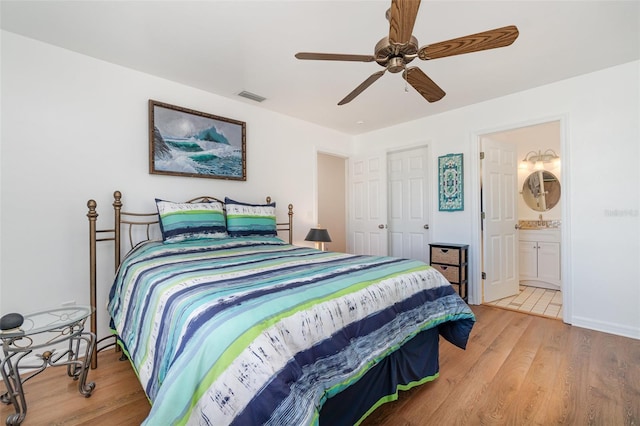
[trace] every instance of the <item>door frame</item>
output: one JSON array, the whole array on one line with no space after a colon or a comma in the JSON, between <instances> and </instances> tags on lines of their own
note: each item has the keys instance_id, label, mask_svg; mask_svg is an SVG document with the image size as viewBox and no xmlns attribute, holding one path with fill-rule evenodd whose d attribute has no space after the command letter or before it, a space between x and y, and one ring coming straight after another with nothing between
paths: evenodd
<instances>
[{"instance_id":1,"label":"door frame","mask_svg":"<svg viewBox=\"0 0 640 426\"><path fill-rule=\"evenodd\" d=\"M482 277L483 261L482 257L481 196L481 167L480 163L481 137L487 134L501 132L546 123L552 121L560 121L560 154L563 172L561 176L561 199L563 208L561 214L562 225L561 238L562 297L563 301L563 322L571 324L572 320L572 294L573 290L571 252L570 242L571 228L570 218L571 204L569 196L571 192L571 184L570 161L569 116L565 115L549 116L530 120L525 122L511 123L496 128L475 130L470 135L471 162L469 161L470 200L471 212L471 244L478 249L470 251L470 271L471 285L469 297L469 304L482 304Z\"/></svg>"}]
</instances>

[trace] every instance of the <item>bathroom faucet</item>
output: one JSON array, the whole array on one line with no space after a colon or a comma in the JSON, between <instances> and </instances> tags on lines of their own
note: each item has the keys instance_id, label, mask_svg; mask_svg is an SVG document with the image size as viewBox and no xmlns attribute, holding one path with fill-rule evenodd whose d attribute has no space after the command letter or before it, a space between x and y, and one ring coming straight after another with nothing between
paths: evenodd
<instances>
[{"instance_id":1,"label":"bathroom faucet","mask_svg":"<svg viewBox=\"0 0 640 426\"><path fill-rule=\"evenodd\" d=\"M539 218L538 225L541 226L543 225L543 217L541 213L539 216Z\"/></svg>"}]
</instances>

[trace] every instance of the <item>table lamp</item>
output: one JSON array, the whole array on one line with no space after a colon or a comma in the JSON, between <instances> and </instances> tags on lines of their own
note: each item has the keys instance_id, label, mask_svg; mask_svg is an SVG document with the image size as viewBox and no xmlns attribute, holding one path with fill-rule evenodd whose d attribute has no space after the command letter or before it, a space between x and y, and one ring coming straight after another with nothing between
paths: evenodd
<instances>
[{"instance_id":1,"label":"table lamp","mask_svg":"<svg viewBox=\"0 0 640 426\"><path fill-rule=\"evenodd\" d=\"M327 230L322 228L311 228L306 237L305 236L305 241L311 241L315 242L317 248L324 251L324 243L332 241Z\"/></svg>"}]
</instances>

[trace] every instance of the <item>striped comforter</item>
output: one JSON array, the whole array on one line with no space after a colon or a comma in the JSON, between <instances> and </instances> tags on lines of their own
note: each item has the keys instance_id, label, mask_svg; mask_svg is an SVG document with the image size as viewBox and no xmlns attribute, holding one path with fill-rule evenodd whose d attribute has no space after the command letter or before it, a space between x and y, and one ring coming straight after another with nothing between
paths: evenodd
<instances>
[{"instance_id":1,"label":"striped comforter","mask_svg":"<svg viewBox=\"0 0 640 426\"><path fill-rule=\"evenodd\" d=\"M148 242L135 248L122 263L111 291L108 308L118 335L152 404L146 424L255 424L300 425L317 423L319 411L324 401L357 380L376 363L422 330L438 326L443 336L464 348L474 319L472 312L438 272L421 262L395 258L348 255L289 245L276 238L240 238L199 240L170 244Z\"/></svg>"}]
</instances>

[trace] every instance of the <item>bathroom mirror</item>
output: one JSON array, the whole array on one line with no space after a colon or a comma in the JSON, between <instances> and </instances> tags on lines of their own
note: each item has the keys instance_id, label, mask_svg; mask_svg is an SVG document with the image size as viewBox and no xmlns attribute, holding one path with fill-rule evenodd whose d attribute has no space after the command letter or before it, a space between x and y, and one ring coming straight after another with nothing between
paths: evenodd
<instances>
[{"instance_id":1,"label":"bathroom mirror","mask_svg":"<svg viewBox=\"0 0 640 426\"><path fill-rule=\"evenodd\" d=\"M533 171L525 180L523 185L522 194L524 200L528 207L536 211L547 211L554 207L559 202L561 190L560 183L556 176L547 171Z\"/></svg>"}]
</instances>

